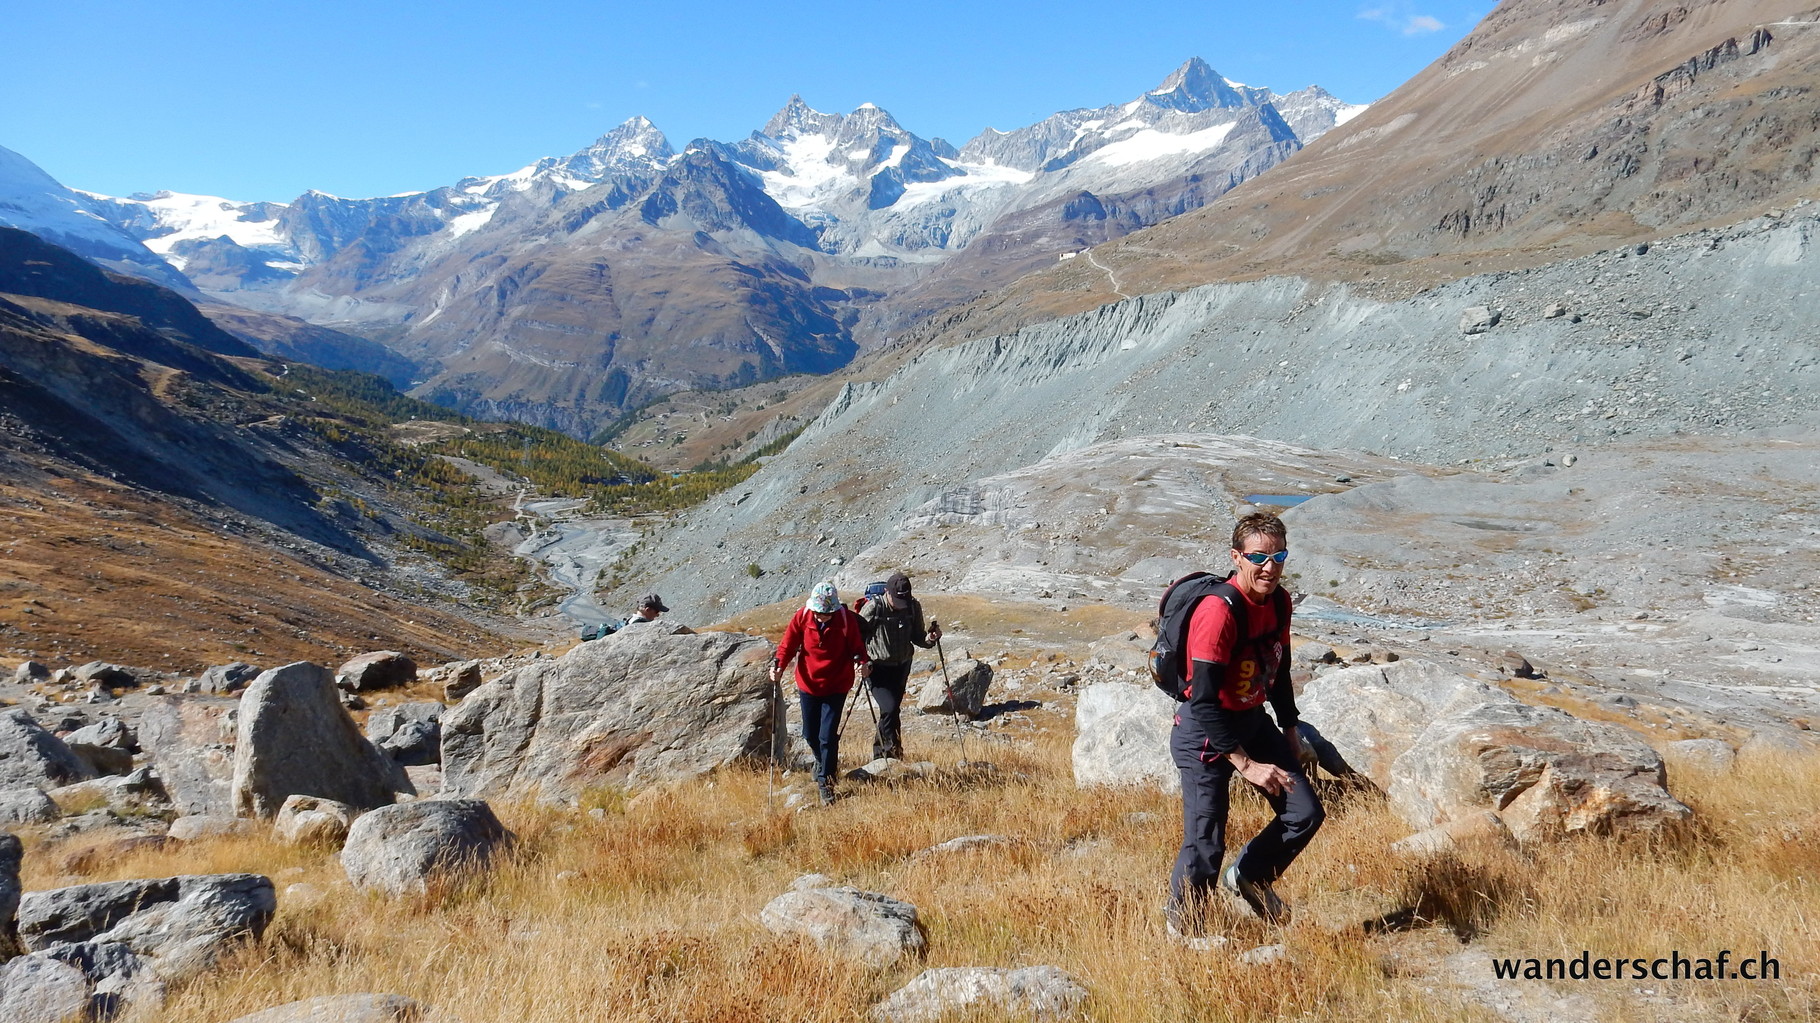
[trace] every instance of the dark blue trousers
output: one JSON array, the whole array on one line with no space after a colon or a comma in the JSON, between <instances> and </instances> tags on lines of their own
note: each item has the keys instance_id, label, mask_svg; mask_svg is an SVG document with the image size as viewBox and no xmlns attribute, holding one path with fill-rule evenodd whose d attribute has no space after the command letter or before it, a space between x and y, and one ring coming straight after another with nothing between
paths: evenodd
<instances>
[{"instance_id":1,"label":"dark blue trousers","mask_svg":"<svg viewBox=\"0 0 1820 1023\"><path fill-rule=\"evenodd\" d=\"M1168 909L1172 919L1198 920L1215 888L1223 860L1229 801L1229 783L1236 770L1225 756L1205 764L1194 751L1200 743L1183 731L1195 731L1190 720L1177 725L1171 749L1181 777L1183 809L1183 842L1171 873ZM1282 767L1294 781L1286 794L1263 794L1277 815L1240 852L1236 862L1240 875L1247 880L1274 882L1303 850L1324 821L1325 811L1281 732L1261 708L1235 715L1234 725L1240 725L1241 747L1250 758Z\"/></svg>"},{"instance_id":2,"label":"dark blue trousers","mask_svg":"<svg viewBox=\"0 0 1820 1023\"><path fill-rule=\"evenodd\" d=\"M873 753L875 759L885 757L901 758L903 754L901 734L901 707L905 694L912 661L895 664L873 661L871 669L869 688L879 711Z\"/></svg>"},{"instance_id":3,"label":"dark blue trousers","mask_svg":"<svg viewBox=\"0 0 1820 1023\"><path fill-rule=\"evenodd\" d=\"M838 757L840 716L847 697L845 693L827 697L819 697L798 689L799 703L803 725L803 736L811 751L815 762L814 776L818 783L835 780L838 775Z\"/></svg>"}]
</instances>

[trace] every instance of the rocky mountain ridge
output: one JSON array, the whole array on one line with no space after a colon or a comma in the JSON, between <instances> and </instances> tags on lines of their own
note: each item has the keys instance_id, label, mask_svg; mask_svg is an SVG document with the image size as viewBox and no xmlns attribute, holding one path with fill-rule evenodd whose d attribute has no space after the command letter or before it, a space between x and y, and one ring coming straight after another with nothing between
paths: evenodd
<instances>
[{"instance_id":1,"label":"rocky mountain ridge","mask_svg":"<svg viewBox=\"0 0 1820 1023\"><path fill-rule=\"evenodd\" d=\"M1449 52L1393 93L1300 152L1289 167L1190 214L1095 251L1107 273L1075 261L1048 268L963 309L952 338L1003 332L1133 294L1287 274L1345 283L1396 297L1490 270L1519 269L1734 222L1817 197L1809 155L1815 144L1820 11L1809 0L1725 1L1694 5L1645 0L1506 0Z\"/></svg>"},{"instance_id":2,"label":"rocky mountain ridge","mask_svg":"<svg viewBox=\"0 0 1820 1023\"><path fill-rule=\"evenodd\" d=\"M740 487L694 510L623 572L675 602L733 608L788 598L851 562L873 571L864 554L926 505L977 491L983 480L1107 441L1171 433L1239 434L1326 451L1352 451L1432 466L1476 466L1676 432L1713 434L1817 423L1813 399L1820 358L1812 305L1802 300L1819 216L1807 206L1788 214L1517 272L1463 279L1412 299L1386 303L1338 286L1284 278L1144 296L1009 334L919 352L883 379L850 382L788 450ZM1107 563L1094 571L1118 577L1131 566ZM758 564L762 579L725 569ZM1059 538L1051 546L1057 558L1075 542Z\"/></svg>"},{"instance_id":3,"label":"rocky mountain ridge","mask_svg":"<svg viewBox=\"0 0 1820 1023\"><path fill-rule=\"evenodd\" d=\"M820 113L795 97L761 130L730 144L697 139L677 154L651 122L637 117L575 154L417 194L353 200L311 192L290 203L238 203L193 196L82 197L90 213L140 237L216 299L381 340L425 368L419 393L464 410L535 421L587 436L627 410L683 387L725 388L794 372L827 372L937 310L1067 253L1191 209L1277 163L1357 110L1312 87L1286 96L1229 83L1197 58L1131 102L1063 113L1012 133L987 131L961 148L917 136L871 104L844 115ZM1295 112L1295 127L1276 109L1279 101Z\"/></svg>"}]
</instances>

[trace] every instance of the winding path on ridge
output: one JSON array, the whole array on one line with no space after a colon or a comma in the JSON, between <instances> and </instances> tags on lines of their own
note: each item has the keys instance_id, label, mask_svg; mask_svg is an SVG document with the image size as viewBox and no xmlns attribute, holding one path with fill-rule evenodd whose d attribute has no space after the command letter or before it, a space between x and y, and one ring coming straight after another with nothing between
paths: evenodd
<instances>
[{"instance_id":1,"label":"winding path on ridge","mask_svg":"<svg viewBox=\"0 0 1820 1023\"><path fill-rule=\"evenodd\" d=\"M1121 299L1128 299L1132 297L1123 291L1120 287L1115 274L1111 268L1099 262L1090 248L1083 252L1089 263L1106 274L1112 289Z\"/></svg>"}]
</instances>

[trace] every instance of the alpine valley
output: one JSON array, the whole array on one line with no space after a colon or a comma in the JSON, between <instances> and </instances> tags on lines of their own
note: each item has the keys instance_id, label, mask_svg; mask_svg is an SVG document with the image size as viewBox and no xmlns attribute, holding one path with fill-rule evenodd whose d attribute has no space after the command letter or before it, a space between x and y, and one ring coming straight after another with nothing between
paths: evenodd
<instances>
[{"instance_id":1,"label":"alpine valley","mask_svg":"<svg viewBox=\"0 0 1820 1023\"><path fill-rule=\"evenodd\" d=\"M1056 259L1192 210L1274 166L1360 110L1313 86L1285 95L1228 81L1197 57L1136 100L1065 112L1013 131L987 130L962 146L918 136L870 103L846 115L821 113L794 96L763 128L734 143L695 139L679 152L652 122L636 116L574 154L409 195L350 200L312 191L285 205L163 192L121 199L66 190L13 154L0 155L0 223L32 230L117 268L170 283L179 274L249 339L301 331L294 320L381 342L400 359L344 338L306 337L303 358L381 372L432 401L472 414L517 419L589 437L625 413L678 390L731 388L792 373L829 373L943 308L978 297Z\"/></svg>"}]
</instances>

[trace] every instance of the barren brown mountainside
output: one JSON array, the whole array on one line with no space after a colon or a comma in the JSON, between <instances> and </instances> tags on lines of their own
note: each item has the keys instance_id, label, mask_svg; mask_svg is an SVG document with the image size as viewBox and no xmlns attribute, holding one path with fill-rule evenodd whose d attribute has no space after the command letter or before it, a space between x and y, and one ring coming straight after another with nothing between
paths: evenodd
<instances>
[{"instance_id":1,"label":"barren brown mountainside","mask_svg":"<svg viewBox=\"0 0 1820 1023\"><path fill-rule=\"evenodd\" d=\"M1729 223L1817 193L1813 158L1820 141L1820 13L1810 0L1728 0L1682 4L1663 0L1507 0L1441 59L1360 116L1327 134L1278 167L1199 210L1093 250L1092 254L1031 275L1003 292L982 299L940 330L952 337L985 335L1091 308L1118 297L1283 274L1349 282L1394 297L1475 273L1537 265L1710 224Z\"/></svg>"},{"instance_id":2,"label":"barren brown mountainside","mask_svg":"<svg viewBox=\"0 0 1820 1023\"><path fill-rule=\"evenodd\" d=\"M303 659L331 662L354 652L395 647L432 662L499 647L503 637L445 607L417 606L376 546L394 525L324 492L357 493L358 475L291 415L311 400L274 392L265 381L284 370L210 324L183 299L157 286L100 271L74 255L19 231L0 231L0 646L16 657L37 656L68 665L99 658L140 667L190 671L237 658L271 664Z\"/></svg>"}]
</instances>

